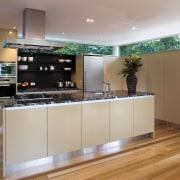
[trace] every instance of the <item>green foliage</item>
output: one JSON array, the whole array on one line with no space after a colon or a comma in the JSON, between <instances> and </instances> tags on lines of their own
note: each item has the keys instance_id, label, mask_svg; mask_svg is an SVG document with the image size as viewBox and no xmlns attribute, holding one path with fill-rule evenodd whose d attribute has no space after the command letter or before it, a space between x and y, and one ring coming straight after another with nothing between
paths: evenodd
<instances>
[{"instance_id":1,"label":"green foliage","mask_svg":"<svg viewBox=\"0 0 180 180\"><path fill-rule=\"evenodd\" d=\"M23 49L19 49L19 52L34 53L52 54L64 54L69 55L86 54L97 54L108 55L112 55L113 49L113 47L111 46L101 46L85 44L68 43L66 43L64 48L51 52L52 51L42 50L33 50Z\"/></svg>"},{"instance_id":2,"label":"green foliage","mask_svg":"<svg viewBox=\"0 0 180 180\"><path fill-rule=\"evenodd\" d=\"M174 36L172 37L162 38L158 40L152 40L140 42L127 45L121 46L120 48L120 52L121 56L124 56L132 54L140 54L152 52L166 51L169 50L180 49L180 40L179 36Z\"/></svg>"},{"instance_id":3,"label":"green foliage","mask_svg":"<svg viewBox=\"0 0 180 180\"><path fill-rule=\"evenodd\" d=\"M126 56L123 64L124 65L124 69L123 67L119 73L120 74L121 74L125 77L129 75L135 75L135 73L141 70L143 65L143 63L141 59L138 55L134 54L130 54L132 55L128 55L127 58Z\"/></svg>"},{"instance_id":4,"label":"green foliage","mask_svg":"<svg viewBox=\"0 0 180 180\"><path fill-rule=\"evenodd\" d=\"M58 50L57 49L55 53L60 54L75 54L73 55L80 54L99 54L108 55L112 55L113 48L110 46L103 46L84 44L67 43L66 43L64 48Z\"/></svg>"}]
</instances>

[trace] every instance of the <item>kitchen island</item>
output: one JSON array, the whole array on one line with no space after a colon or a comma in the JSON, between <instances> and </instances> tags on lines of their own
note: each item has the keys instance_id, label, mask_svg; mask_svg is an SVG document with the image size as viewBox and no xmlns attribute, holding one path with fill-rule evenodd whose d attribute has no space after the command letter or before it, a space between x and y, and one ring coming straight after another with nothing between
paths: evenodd
<instances>
[{"instance_id":1,"label":"kitchen island","mask_svg":"<svg viewBox=\"0 0 180 180\"><path fill-rule=\"evenodd\" d=\"M6 168L9 166L55 155L63 153L70 152L115 141L147 134L154 135L154 95L150 93L137 92L136 94L129 94L125 91L115 91L111 94L106 94L103 92L76 93L54 94L40 94L44 97L38 97L30 98L26 95L25 97L18 96L10 100L7 100L1 103L1 116L3 120L3 157L4 177L6 174Z\"/></svg>"}]
</instances>

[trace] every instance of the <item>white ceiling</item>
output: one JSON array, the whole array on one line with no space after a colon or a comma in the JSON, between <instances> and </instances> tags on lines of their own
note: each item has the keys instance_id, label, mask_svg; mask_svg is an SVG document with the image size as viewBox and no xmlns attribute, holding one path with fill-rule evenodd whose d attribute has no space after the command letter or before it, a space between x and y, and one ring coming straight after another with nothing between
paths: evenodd
<instances>
[{"instance_id":1,"label":"white ceiling","mask_svg":"<svg viewBox=\"0 0 180 180\"><path fill-rule=\"evenodd\" d=\"M54 40L66 42L75 42L108 45L119 45L126 44L143 40L153 39L161 37L166 37L170 35L180 34L180 0L0 0L0 28L10 29L14 26L16 26L19 33L19 37L21 37L22 31L22 15L25 8L37 9L46 11L46 40ZM94 23L87 23L85 19L90 18L94 19ZM131 30L134 25L138 29ZM64 32L64 35L61 33Z\"/></svg>"}]
</instances>

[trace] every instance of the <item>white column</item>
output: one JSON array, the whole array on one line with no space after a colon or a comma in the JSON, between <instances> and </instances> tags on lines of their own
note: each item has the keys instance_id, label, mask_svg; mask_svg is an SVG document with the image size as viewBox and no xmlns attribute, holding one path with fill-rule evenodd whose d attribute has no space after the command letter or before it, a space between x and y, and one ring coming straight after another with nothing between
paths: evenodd
<instances>
[{"instance_id":1,"label":"white column","mask_svg":"<svg viewBox=\"0 0 180 180\"><path fill-rule=\"evenodd\" d=\"M120 56L119 50L119 46L113 46L113 55L116 56Z\"/></svg>"}]
</instances>

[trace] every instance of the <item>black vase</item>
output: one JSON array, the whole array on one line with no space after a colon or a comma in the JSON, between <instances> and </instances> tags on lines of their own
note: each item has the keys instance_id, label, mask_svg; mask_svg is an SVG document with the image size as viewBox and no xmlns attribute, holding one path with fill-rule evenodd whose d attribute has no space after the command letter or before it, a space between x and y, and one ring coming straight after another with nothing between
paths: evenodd
<instances>
[{"instance_id":1,"label":"black vase","mask_svg":"<svg viewBox=\"0 0 180 180\"><path fill-rule=\"evenodd\" d=\"M137 79L136 75L128 75L126 78L127 87L128 91L128 94L135 94L136 92Z\"/></svg>"}]
</instances>

